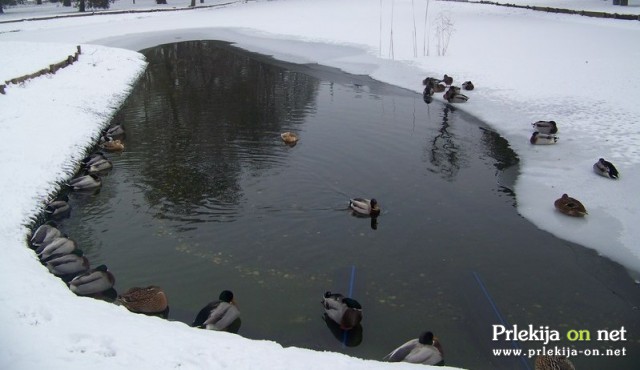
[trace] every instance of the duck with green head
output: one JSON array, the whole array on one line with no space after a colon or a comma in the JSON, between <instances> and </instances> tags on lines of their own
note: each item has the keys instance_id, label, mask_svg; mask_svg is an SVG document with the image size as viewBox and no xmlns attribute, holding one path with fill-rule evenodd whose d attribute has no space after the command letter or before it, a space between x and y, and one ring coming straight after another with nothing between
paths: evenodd
<instances>
[{"instance_id":1,"label":"duck with green head","mask_svg":"<svg viewBox=\"0 0 640 370\"><path fill-rule=\"evenodd\" d=\"M51 260L64 255L70 254L79 249L78 248L77 243L73 240L66 237L60 237L53 239L50 243L41 246L36 249L37 254L42 263L46 263Z\"/></svg>"},{"instance_id":2,"label":"duck with green head","mask_svg":"<svg viewBox=\"0 0 640 370\"><path fill-rule=\"evenodd\" d=\"M223 331L228 331L232 326L240 317L240 312L235 302L233 293L229 290L225 290L220 293L218 300L209 303L202 309L200 311L191 325L193 327L205 328L210 330Z\"/></svg>"},{"instance_id":3,"label":"duck with green head","mask_svg":"<svg viewBox=\"0 0 640 370\"><path fill-rule=\"evenodd\" d=\"M353 198L349 200L349 208L356 214L362 216L368 216L375 217L379 216L381 211L377 201L375 198L370 199L364 198Z\"/></svg>"},{"instance_id":4,"label":"duck with green head","mask_svg":"<svg viewBox=\"0 0 640 370\"><path fill-rule=\"evenodd\" d=\"M115 281L114 275L108 270L107 266L103 264L87 272L72 279L69 283L69 287L71 291L78 295L85 296L98 294L113 288Z\"/></svg>"},{"instance_id":5,"label":"duck with green head","mask_svg":"<svg viewBox=\"0 0 640 370\"><path fill-rule=\"evenodd\" d=\"M413 339L400 346L383 358L384 361L393 362L405 362L419 364L442 366L444 365L442 346L432 332L428 331L421 334L419 338Z\"/></svg>"},{"instance_id":6,"label":"duck with green head","mask_svg":"<svg viewBox=\"0 0 640 370\"><path fill-rule=\"evenodd\" d=\"M333 293L326 291L323 297L322 304L324 308L326 316L339 325L341 330L351 330L361 323L362 319L362 306L354 299L346 297L341 294Z\"/></svg>"},{"instance_id":7,"label":"duck with green head","mask_svg":"<svg viewBox=\"0 0 640 370\"><path fill-rule=\"evenodd\" d=\"M593 166L594 172L601 176L608 178L614 179L618 179L619 173L615 166L610 162L605 160L604 158L600 158Z\"/></svg>"},{"instance_id":8,"label":"duck with green head","mask_svg":"<svg viewBox=\"0 0 640 370\"><path fill-rule=\"evenodd\" d=\"M48 203L45 207L45 214L47 218L54 220L60 220L69 217L70 215L71 208L68 202L69 200L68 196L64 195Z\"/></svg>"},{"instance_id":9,"label":"duck with green head","mask_svg":"<svg viewBox=\"0 0 640 370\"><path fill-rule=\"evenodd\" d=\"M74 249L71 253L62 255L56 258L50 259L46 264L46 265L50 272L66 281L70 280L74 277L87 271L90 269L90 261L84 256L82 251L78 249Z\"/></svg>"},{"instance_id":10,"label":"duck with green head","mask_svg":"<svg viewBox=\"0 0 640 370\"><path fill-rule=\"evenodd\" d=\"M50 243L56 238L60 237L64 234L57 228L57 224L53 221L49 221L39 226L35 231L34 231L30 240L31 247L36 249L45 246Z\"/></svg>"}]
</instances>

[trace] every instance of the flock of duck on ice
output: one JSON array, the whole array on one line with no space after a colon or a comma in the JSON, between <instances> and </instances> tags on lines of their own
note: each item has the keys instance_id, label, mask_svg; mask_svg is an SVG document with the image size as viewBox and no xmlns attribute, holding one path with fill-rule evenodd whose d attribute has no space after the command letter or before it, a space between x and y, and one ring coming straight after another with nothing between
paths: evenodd
<instances>
[{"instance_id":1,"label":"flock of duck on ice","mask_svg":"<svg viewBox=\"0 0 640 370\"><path fill-rule=\"evenodd\" d=\"M71 215L67 195L47 204L44 210L46 221L32 233L29 243L37 256L50 272L64 281L75 294L101 299L121 305L133 312L168 317L169 307L166 293L159 286L134 287L121 294L114 291L115 277L104 264L91 269L89 261L73 240L67 237L58 227L57 222ZM103 131L99 145L100 149L81 161L81 174L67 182L68 191L93 192L102 186L100 175L110 170L113 164L103 152L120 152L124 150L125 131L122 125L115 125ZM209 302L196 316L191 326L201 328L234 332L239 329L240 313L231 291L223 290L216 301ZM437 337L427 330L417 338L410 340L384 357L384 361L397 362L402 361L421 364L444 365L444 353ZM347 333L360 327L362 319L362 307L355 299L327 291L321 301L326 317L339 331ZM428 77L423 80L425 102L430 103L435 93L444 93L443 98L450 103L463 103L469 99L461 90L472 91L475 87L471 81L466 81L459 87L453 85L453 79L445 74L443 79ZM539 121L532 124L534 131L530 140L531 144L556 144L558 128L555 121ZM349 200L349 208L357 216L369 217L374 221L380 214L381 210L376 199L354 198ZM569 216L582 217L587 214L585 207L577 200L564 194L553 203L558 211ZM592 167L598 175L617 180L619 174L613 164L601 158ZM565 358L553 356L539 356L536 360L536 369L545 369L563 363L570 369L574 366ZM281 134L282 141L289 146L295 146L299 139L295 133L287 132Z\"/></svg>"},{"instance_id":2,"label":"flock of duck on ice","mask_svg":"<svg viewBox=\"0 0 640 370\"><path fill-rule=\"evenodd\" d=\"M444 92L443 98L450 103L462 103L468 101L468 96L461 93L461 88L453 85L453 78L445 74L442 80L431 77L427 77L423 81L424 88L423 97L426 103L431 103L433 94L439 92ZM556 121L537 121L532 124L534 131L530 138L530 143L534 145L548 145L557 143L558 139L558 127ZM576 199L564 194L554 202L555 208L560 212L569 216L578 217L582 217L588 214L587 210L581 202ZM604 177L612 179L618 179L619 174L616 168L611 162L607 161L602 157L592 166L595 173ZM462 90L470 91L476 88L471 81L467 81L462 84Z\"/></svg>"}]
</instances>

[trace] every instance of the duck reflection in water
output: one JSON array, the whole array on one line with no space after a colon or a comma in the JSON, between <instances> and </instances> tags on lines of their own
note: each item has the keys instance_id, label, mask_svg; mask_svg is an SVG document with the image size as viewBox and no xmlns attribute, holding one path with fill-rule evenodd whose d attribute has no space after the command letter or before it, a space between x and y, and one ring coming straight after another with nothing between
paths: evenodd
<instances>
[{"instance_id":1,"label":"duck reflection in water","mask_svg":"<svg viewBox=\"0 0 640 370\"><path fill-rule=\"evenodd\" d=\"M356 325L355 327L350 330L346 331L340 328L340 325L336 324L325 312L323 315L323 319L330 331L337 340L343 344L348 347L355 347L361 344L363 337L363 328L361 324Z\"/></svg>"},{"instance_id":2,"label":"duck reflection in water","mask_svg":"<svg viewBox=\"0 0 640 370\"><path fill-rule=\"evenodd\" d=\"M455 141L455 136L448 131L449 127L450 114L456 111L451 105L446 105L443 112L442 121L442 125L438 131L439 133L431 140L431 144L429 149L429 161L435 168L428 170L432 172L438 173L446 180L450 181L454 179L460 169L459 158L459 154L460 150Z\"/></svg>"}]
</instances>

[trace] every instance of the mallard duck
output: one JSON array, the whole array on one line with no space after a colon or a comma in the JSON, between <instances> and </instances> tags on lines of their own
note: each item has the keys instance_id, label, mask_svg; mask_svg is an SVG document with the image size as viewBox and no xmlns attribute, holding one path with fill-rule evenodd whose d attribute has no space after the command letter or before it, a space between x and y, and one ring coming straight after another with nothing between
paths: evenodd
<instances>
[{"instance_id":1,"label":"mallard duck","mask_svg":"<svg viewBox=\"0 0 640 370\"><path fill-rule=\"evenodd\" d=\"M219 300L211 302L201 309L191 326L196 327L205 328L210 330L223 331L228 329L240 316L240 312L235 303L233 293L228 290L223 290L219 296Z\"/></svg>"},{"instance_id":2,"label":"mallard duck","mask_svg":"<svg viewBox=\"0 0 640 370\"><path fill-rule=\"evenodd\" d=\"M428 77L423 80L423 85L425 86L425 90L426 92L429 87L431 91L435 93L440 93L445 91L446 87L446 85L440 80L430 77ZM424 96L424 91L423 94Z\"/></svg>"},{"instance_id":3,"label":"mallard duck","mask_svg":"<svg viewBox=\"0 0 640 370\"><path fill-rule=\"evenodd\" d=\"M58 220L68 217L70 213L71 208L68 202L69 198L65 196L60 199L55 200L49 203L45 207L45 213L47 217L51 219Z\"/></svg>"},{"instance_id":4,"label":"mallard duck","mask_svg":"<svg viewBox=\"0 0 640 370\"><path fill-rule=\"evenodd\" d=\"M89 270L90 266L89 260L83 255L82 251L77 249L69 253L49 260L46 264L47 267L51 273L57 276L70 279Z\"/></svg>"},{"instance_id":5,"label":"mallard duck","mask_svg":"<svg viewBox=\"0 0 640 370\"><path fill-rule=\"evenodd\" d=\"M297 135L295 133L289 132L285 132L280 135L283 141L288 144L293 144L297 143L298 139Z\"/></svg>"},{"instance_id":6,"label":"mallard duck","mask_svg":"<svg viewBox=\"0 0 640 370\"><path fill-rule=\"evenodd\" d=\"M437 338L430 332L426 332L421 334L419 338L416 338L409 341L400 346L383 358L384 361L393 362L407 362L416 364L435 365L444 365L443 354L442 350Z\"/></svg>"},{"instance_id":7,"label":"mallard duck","mask_svg":"<svg viewBox=\"0 0 640 370\"><path fill-rule=\"evenodd\" d=\"M474 85L471 81L466 81L462 83L462 88L465 90L469 91L474 90L475 86Z\"/></svg>"},{"instance_id":8,"label":"mallard duck","mask_svg":"<svg viewBox=\"0 0 640 370\"><path fill-rule=\"evenodd\" d=\"M601 176L614 179L618 179L619 174L615 166L611 163L602 158L600 158L593 166L594 171Z\"/></svg>"},{"instance_id":9,"label":"mallard duck","mask_svg":"<svg viewBox=\"0 0 640 370\"><path fill-rule=\"evenodd\" d=\"M125 133L124 128L122 125L115 125L110 127L104 131L104 136L114 138L122 137Z\"/></svg>"},{"instance_id":10,"label":"mallard duck","mask_svg":"<svg viewBox=\"0 0 640 370\"><path fill-rule=\"evenodd\" d=\"M33 234L30 241L32 248L39 248L48 244L56 238L62 236L62 232L57 228L57 224L53 221L49 221L44 224L40 225Z\"/></svg>"},{"instance_id":11,"label":"mallard duck","mask_svg":"<svg viewBox=\"0 0 640 370\"><path fill-rule=\"evenodd\" d=\"M122 305L132 312L155 315L156 314L161 314L165 316L168 309L168 300L163 290L157 286L149 286L144 288L136 287L130 289L126 292L118 296L116 302Z\"/></svg>"},{"instance_id":12,"label":"mallard duck","mask_svg":"<svg viewBox=\"0 0 640 370\"><path fill-rule=\"evenodd\" d=\"M572 362L564 356L553 356L543 355L541 356L537 356L535 360L535 370L576 370Z\"/></svg>"},{"instance_id":13,"label":"mallard duck","mask_svg":"<svg viewBox=\"0 0 640 370\"><path fill-rule=\"evenodd\" d=\"M107 266L103 264L89 271L75 277L69 282L69 287L71 291L78 295L87 295L98 294L112 288L115 283L115 276L108 270Z\"/></svg>"},{"instance_id":14,"label":"mallard duck","mask_svg":"<svg viewBox=\"0 0 640 370\"><path fill-rule=\"evenodd\" d=\"M434 90L432 86L426 86L423 91L423 99L427 98L425 97L429 97L433 96L435 91Z\"/></svg>"},{"instance_id":15,"label":"mallard duck","mask_svg":"<svg viewBox=\"0 0 640 370\"><path fill-rule=\"evenodd\" d=\"M446 85L451 85L453 82L453 78L445 74L442 80Z\"/></svg>"},{"instance_id":16,"label":"mallard duck","mask_svg":"<svg viewBox=\"0 0 640 370\"><path fill-rule=\"evenodd\" d=\"M531 144L542 145L546 145L555 144L559 138L555 135L551 134L542 134L537 131L535 131L530 138L530 142Z\"/></svg>"},{"instance_id":17,"label":"mallard duck","mask_svg":"<svg viewBox=\"0 0 640 370\"><path fill-rule=\"evenodd\" d=\"M381 211L375 198L370 199L362 198L353 198L349 200L349 208L357 214L364 216L370 216L375 217L379 215Z\"/></svg>"},{"instance_id":18,"label":"mallard duck","mask_svg":"<svg viewBox=\"0 0 640 370\"><path fill-rule=\"evenodd\" d=\"M100 177L95 174L89 174L85 175L81 175L69 181L68 185L72 190L76 191L95 190L101 186L101 181Z\"/></svg>"},{"instance_id":19,"label":"mallard duck","mask_svg":"<svg viewBox=\"0 0 640 370\"><path fill-rule=\"evenodd\" d=\"M99 151L98 151L82 159L82 164L85 168L100 160L104 159L108 159L103 152Z\"/></svg>"},{"instance_id":20,"label":"mallard duck","mask_svg":"<svg viewBox=\"0 0 640 370\"><path fill-rule=\"evenodd\" d=\"M61 256L69 254L73 252L78 249L77 244L74 240L64 237L57 237L50 242L46 244L39 247L36 252L40 260L44 263Z\"/></svg>"},{"instance_id":21,"label":"mallard duck","mask_svg":"<svg viewBox=\"0 0 640 370\"><path fill-rule=\"evenodd\" d=\"M350 330L357 326L362 321L362 306L354 299L345 297L341 294L334 294L327 290L324 295L322 302L326 316L339 325L342 330Z\"/></svg>"},{"instance_id":22,"label":"mallard duck","mask_svg":"<svg viewBox=\"0 0 640 370\"><path fill-rule=\"evenodd\" d=\"M96 160L91 164L85 167L87 172L90 174L96 174L101 173L110 169L114 166L113 165L111 161L105 158L97 160Z\"/></svg>"},{"instance_id":23,"label":"mallard duck","mask_svg":"<svg viewBox=\"0 0 640 370\"><path fill-rule=\"evenodd\" d=\"M427 86L432 85L437 81L440 81L432 77L426 77L422 82L423 86Z\"/></svg>"},{"instance_id":24,"label":"mallard duck","mask_svg":"<svg viewBox=\"0 0 640 370\"><path fill-rule=\"evenodd\" d=\"M459 92L459 87L456 87L452 86L445 93L443 97L450 103L462 103L467 102L469 98L465 95Z\"/></svg>"},{"instance_id":25,"label":"mallard duck","mask_svg":"<svg viewBox=\"0 0 640 370\"><path fill-rule=\"evenodd\" d=\"M557 199L554 203L555 208L560 212L567 215L575 217L582 217L588 214L585 208L581 202L573 198L568 196L567 194L563 194L561 198Z\"/></svg>"},{"instance_id":26,"label":"mallard duck","mask_svg":"<svg viewBox=\"0 0 640 370\"><path fill-rule=\"evenodd\" d=\"M111 138L112 137L107 137L100 145L100 147L104 150L108 151L113 152L123 151L125 148L124 144L119 140Z\"/></svg>"},{"instance_id":27,"label":"mallard duck","mask_svg":"<svg viewBox=\"0 0 640 370\"><path fill-rule=\"evenodd\" d=\"M532 125L536 131L542 134L556 134L558 131L557 125L555 121L538 121L533 123L532 124Z\"/></svg>"}]
</instances>

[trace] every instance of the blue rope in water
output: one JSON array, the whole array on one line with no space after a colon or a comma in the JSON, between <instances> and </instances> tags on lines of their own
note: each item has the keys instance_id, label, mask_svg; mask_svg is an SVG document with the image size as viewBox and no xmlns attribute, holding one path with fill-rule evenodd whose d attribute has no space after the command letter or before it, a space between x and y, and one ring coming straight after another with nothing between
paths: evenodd
<instances>
[{"instance_id":1,"label":"blue rope in water","mask_svg":"<svg viewBox=\"0 0 640 370\"><path fill-rule=\"evenodd\" d=\"M483 293L489 302L493 310L501 324L505 326L510 326L504 318L500 312L497 306L491 297L486 287L480 277L479 274L474 271L473 270L473 274L475 279ZM526 370L532 370L529 364L523 356L519 356L521 362ZM516 349L522 349L517 341L512 341L512 346Z\"/></svg>"},{"instance_id":2,"label":"blue rope in water","mask_svg":"<svg viewBox=\"0 0 640 370\"><path fill-rule=\"evenodd\" d=\"M353 289L355 277L355 265L352 265L351 272L349 287L348 296L350 298L352 298L353 293Z\"/></svg>"},{"instance_id":3,"label":"blue rope in water","mask_svg":"<svg viewBox=\"0 0 640 370\"><path fill-rule=\"evenodd\" d=\"M353 289L355 277L355 265L352 265L348 292L348 298L352 298L353 293ZM346 346L347 339L348 333L348 331L343 331L343 339L342 343L344 349Z\"/></svg>"}]
</instances>

